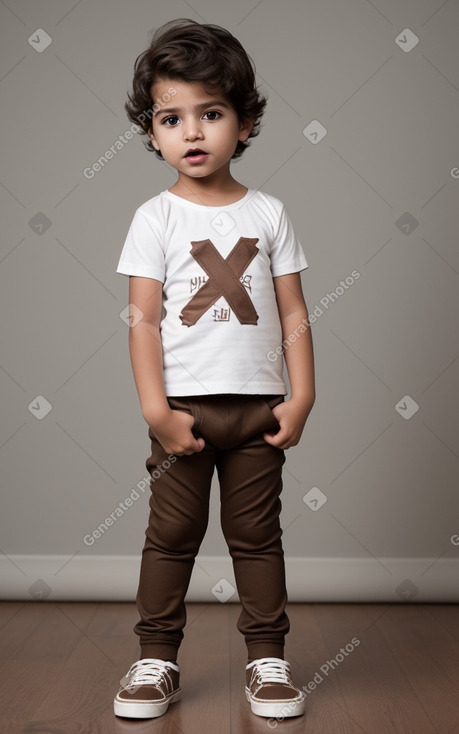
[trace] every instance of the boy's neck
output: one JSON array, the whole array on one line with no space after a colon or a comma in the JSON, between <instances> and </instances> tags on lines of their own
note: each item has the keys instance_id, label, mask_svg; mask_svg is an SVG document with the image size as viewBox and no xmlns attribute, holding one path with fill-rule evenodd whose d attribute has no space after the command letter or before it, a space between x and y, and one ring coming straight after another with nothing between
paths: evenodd
<instances>
[{"instance_id":1,"label":"boy's neck","mask_svg":"<svg viewBox=\"0 0 459 734\"><path fill-rule=\"evenodd\" d=\"M193 178L180 174L175 184L169 188L170 192L180 197L199 204L211 206L224 206L235 202L244 197L248 190L247 187L238 182L229 174L223 177L217 177Z\"/></svg>"}]
</instances>

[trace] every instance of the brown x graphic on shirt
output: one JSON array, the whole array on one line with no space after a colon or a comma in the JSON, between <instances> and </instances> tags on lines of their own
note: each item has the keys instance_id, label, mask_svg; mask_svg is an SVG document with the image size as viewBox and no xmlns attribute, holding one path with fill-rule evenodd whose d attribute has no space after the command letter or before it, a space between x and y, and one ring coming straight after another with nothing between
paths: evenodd
<instances>
[{"instance_id":1,"label":"brown x graphic on shirt","mask_svg":"<svg viewBox=\"0 0 459 734\"><path fill-rule=\"evenodd\" d=\"M222 295L233 310L241 324L248 324L257 325L258 315L250 298L240 279L246 269L258 252L256 245L258 238L249 238L241 237L225 260L209 239L200 241L192 242L191 254L208 275L208 280L197 292L183 309L180 318L184 326L193 326L199 319Z\"/></svg>"}]
</instances>

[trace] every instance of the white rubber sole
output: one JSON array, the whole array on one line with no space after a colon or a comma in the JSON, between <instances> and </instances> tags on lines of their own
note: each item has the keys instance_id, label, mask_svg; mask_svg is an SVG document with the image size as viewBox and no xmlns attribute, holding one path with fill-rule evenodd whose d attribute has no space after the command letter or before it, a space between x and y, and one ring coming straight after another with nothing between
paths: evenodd
<instances>
[{"instance_id":1,"label":"white rubber sole","mask_svg":"<svg viewBox=\"0 0 459 734\"><path fill-rule=\"evenodd\" d=\"M253 699L247 687L245 690L247 700L250 704L252 712L256 715L264 717L281 719L303 715L305 711L305 697L300 700L296 700L288 701L284 700L274 701L265 701Z\"/></svg>"},{"instance_id":2,"label":"white rubber sole","mask_svg":"<svg viewBox=\"0 0 459 734\"><path fill-rule=\"evenodd\" d=\"M167 712L169 704L180 700L181 696L181 688L168 698L160 702L145 700L131 701L127 701L120 699L116 696L114 702L114 715L129 718L155 718L161 716Z\"/></svg>"}]
</instances>

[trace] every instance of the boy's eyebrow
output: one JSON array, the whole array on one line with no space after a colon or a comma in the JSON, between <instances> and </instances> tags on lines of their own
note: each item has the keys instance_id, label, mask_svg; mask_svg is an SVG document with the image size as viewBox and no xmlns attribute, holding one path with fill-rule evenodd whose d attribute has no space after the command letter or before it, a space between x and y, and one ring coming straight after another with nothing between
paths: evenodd
<instances>
[{"instance_id":1,"label":"boy's eyebrow","mask_svg":"<svg viewBox=\"0 0 459 734\"><path fill-rule=\"evenodd\" d=\"M209 107L220 106L227 108L231 106L222 100L216 100L211 100L207 102L197 104L193 106L195 110L204 109ZM181 108L176 107L172 108L168 107L169 108L161 108L154 112L154 116L165 113L170 114L181 113Z\"/></svg>"}]
</instances>

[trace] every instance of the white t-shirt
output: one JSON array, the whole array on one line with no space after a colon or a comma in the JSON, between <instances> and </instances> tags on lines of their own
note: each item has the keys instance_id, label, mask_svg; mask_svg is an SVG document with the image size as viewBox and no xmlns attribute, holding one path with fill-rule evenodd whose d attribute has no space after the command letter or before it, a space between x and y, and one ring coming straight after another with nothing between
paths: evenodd
<instances>
[{"instance_id":1,"label":"white t-shirt","mask_svg":"<svg viewBox=\"0 0 459 734\"><path fill-rule=\"evenodd\" d=\"M241 200L225 206L206 206L191 202L166 190L139 207L135 213L119 261L117 273L152 278L163 283L163 304L160 328L162 341L164 382L167 397L230 393L249 394L286 394L282 355L273 360L268 357L282 342L281 327L272 277L301 271L309 266L282 201L250 188Z\"/></svg>"}]
</instances>

